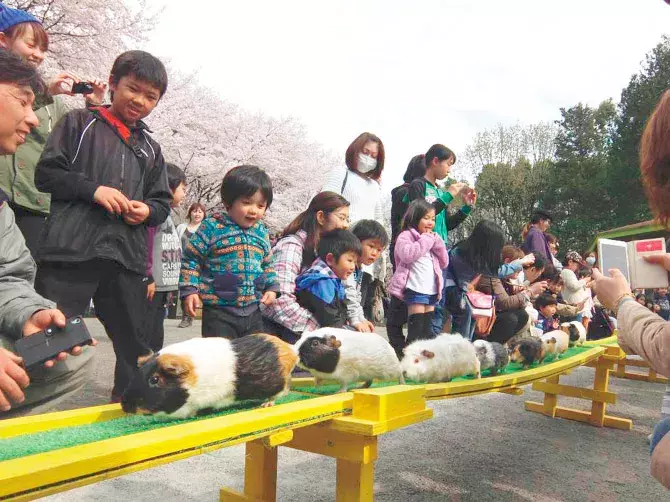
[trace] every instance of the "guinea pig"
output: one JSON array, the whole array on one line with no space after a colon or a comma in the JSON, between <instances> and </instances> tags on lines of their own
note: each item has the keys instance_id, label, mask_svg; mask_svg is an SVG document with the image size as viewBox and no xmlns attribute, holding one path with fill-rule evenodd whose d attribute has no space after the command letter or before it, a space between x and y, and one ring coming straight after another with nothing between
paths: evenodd
<instances>
[{"instance_id":1,"label":"guinea pig","mask_svg":"<svg viewBox=\"0 0 670 502\"><path fill-rule=\"evenodd\" d=\"M375 333L361 333L349 330L336 328L322 328L312 332L305 332L294 347L298 355L298 366L309 371L315 377L317 386L323 378L337 380L341 385L339 392L346 392L350 384L359 381L365 381L364 387L369 387L374 379L385 380L398 380L401 385L405 383L395 351L383 337Z\"/></svg>"},{"instance_id":2,"label":"guinea pig","mask_svg":"<svg viewBox=\"0 0 670 502\"><path fill-rule=\"evenodd\" d=\"M560 330L553 330L542 335L541 339L545 345L545 354L553 354L557 357L568 350L570 342L568 334Z\"/></svg>"},{"instance_id":3,"label":"guinea pig","mask_svg":"<svg viewBox=\"0 0 670 502\"><path fill-rule=\"evenodd\" d=\"M404 376L412 380L430 382L447 382L456 377L472 374L477 378L481 377L480 368L481 366L474 345L458 334L442 334L433 339L415 341L406 347L401 364Z\"/></svg>"},{"instance_id":4,"label":"guinea pig","mask_svg":"<svg viewBox=\"0 0 670 502\"><path fill-rule=\"evenodd\" d=\"M517 341L510 349L510 360L522 364L524 368L528 368L532 364L537 361L541 363L544 359L545 355L545 348L541 340L534 338L524 338Z\"/></svg>"},{"instance_id":5,"label":"guinea pig","mask_svg":"<svg viewBox=\"0 0 670 502\"><path fill-rule=\"evenodd\" d=\"M292 346L273 336L265 334L254 334L231 340L217 337L192 339L165 347L156 354L140 358L138 369L124 393L121 401L123 410L128 413L151 414L163 414L178 418L192 417L204 410L218 410L229 406L236 401L249 400L264 400L263 406L272 406L275 398L288 392L290 385L290 375L298 359Z\"/></svg>"},{"instance_id":6,"label":"guinea pig","mask_svg":"<svg viewBox=\"0 0 670 502\"><path fill-rule=\"evenodd\" d=\"M476 340L473 343L478 358L480 362L480 371L490 368L491 377L495 375L501 370L505 368L509 362L509 355L507 350L502 344L495 342L489 342L485 340Z\"/></svg>"},{"instance_id":7,"label":"guinea pig","mask_svg":"<svg viewBox=\"0 0 670 502\"><path fill-rule=\"evenodd\" d=\"M575 321L571 321L573 322L562 323L560 329L569 335L570 346L581 346L586 340L586 330L581 322Z\"/></svg>"}]
</instances>

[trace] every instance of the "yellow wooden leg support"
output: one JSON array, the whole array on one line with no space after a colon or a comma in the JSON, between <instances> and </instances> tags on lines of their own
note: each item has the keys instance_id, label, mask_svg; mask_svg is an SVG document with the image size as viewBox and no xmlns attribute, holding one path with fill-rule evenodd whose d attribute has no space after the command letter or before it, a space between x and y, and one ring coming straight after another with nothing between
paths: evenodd
<instances>
[{"instance_id":1,"label":"yellow wooden leg support","mask_svg":"<svg viewBox=\"0 0 670 502\"><path fill-rule=\"evenodd\" d=\"M374 464L371 462L367 463L337 459L337 477L336 502L369 502L373 501L374 493Z\"/></svg>"},{"instance_id":2,"label":"yellow wooden leg support","mask_svg":"<svg viewBox=\"0 0 670 502\"><path fill-rule=\"evenodd\" d=\"M333 424L321 424L295 430L294 439L285 445L293 448L323 455L337 459L337 485L336 498L337 502L348 501L372 501L374 485L374 463L377 459L378 445L377 436L368 436L337 430Z\"/></svg>"},{"instance_id":3,"label":"yellow wooden leg support","mask_svg":"<svg viewBox=\"0 0 670 502\"><path fill-rule=\"evenodd\" d=\"M275 502L276 498L278 446L293 439L293 430L285 430L267 437L246 443L245 468L245 485L244 494L223 487L220 491L220 502Z\"/></svg>"},{"instance_id":4,"label":"yellow wooden leg support","mask_svg":"<svg viewBox=\"0 0 670 502\"><path fill-rule=\"evenodd\" d=\"M608 390L610 373L614 365L618 362L620 368L623 361L617 358L621 355L615 352L618 348L612 350L607 352L596 361L589 365L595 368L593 389L583 388L559 384L559 375L547 378L545 382L536 382L533 386L533 390L544 392L544 403L526 401L525 410L543 414L552 418L556 417L583 422L599 427L609 427L627 430L632 429L632 420L624 419L606 415L606 408L608 403L612 404L616 403L616 395ZM557 406L558 396L563 396L583 399L591 401L591 412L578 410Z\"/></svg>"}]
</instances>

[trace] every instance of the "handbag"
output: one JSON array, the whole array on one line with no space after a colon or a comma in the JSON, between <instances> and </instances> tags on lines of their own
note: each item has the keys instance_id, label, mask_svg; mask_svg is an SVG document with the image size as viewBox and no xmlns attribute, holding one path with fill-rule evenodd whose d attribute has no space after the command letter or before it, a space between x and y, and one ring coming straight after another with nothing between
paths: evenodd
<instances>
[{"instance_id":1,"label":"handbag","mask_svg":"<svg viewBox=\"0 0 670 502\"><path fill-rule=\"evenodd\" d=\"M468 290L464 295L470 309L475 326L475 332L478 336L485 337L489 335L495 322L496 317L495 300L493 296L476 290L477 285L481 279L482 275L478 274L468 286ZM492 280L491 282L491 291L492 289Z\"/></svg>"}]
</instances>

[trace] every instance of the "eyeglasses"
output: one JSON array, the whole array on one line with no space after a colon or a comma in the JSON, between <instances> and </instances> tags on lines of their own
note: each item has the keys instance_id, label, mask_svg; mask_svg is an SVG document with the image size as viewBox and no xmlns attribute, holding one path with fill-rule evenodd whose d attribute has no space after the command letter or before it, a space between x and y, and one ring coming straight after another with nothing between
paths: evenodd
<instances>
[{"instance_id":1,"label":"eyeglasses","mask_svg":"<svg viewBox=\"0 0 670 502\"><path fill-rule=\"evenodd\" d=\"M349 217L342 214L336 213L331 213L334 214L341 222L346 223L350 223L350 221Z\"/></svg>"}]
</instances>

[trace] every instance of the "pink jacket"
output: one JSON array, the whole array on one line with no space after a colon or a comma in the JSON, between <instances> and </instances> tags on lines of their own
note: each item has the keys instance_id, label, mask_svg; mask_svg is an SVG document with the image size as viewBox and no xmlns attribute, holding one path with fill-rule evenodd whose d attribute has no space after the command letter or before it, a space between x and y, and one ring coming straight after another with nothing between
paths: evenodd
<instances>
[{"instance_id":1,"label":"pink jacket","mask_svg":"<svg viewBox=\"0 0 670 502\"><path fill-rule=\"evenodd\" d=\"M431 252L434 270L438 284L438 301L441 297L443 285L443 277L442 270L446 268L449 261L447 249L441 237L435 233L428 233L420 234L414 229L402 231L397 239L394 252L396 266L396 270L390 282L389 293L400 299L404 299L404 293L409 277L412 264L427 252Z\"/></svg>"}]
</instances>

